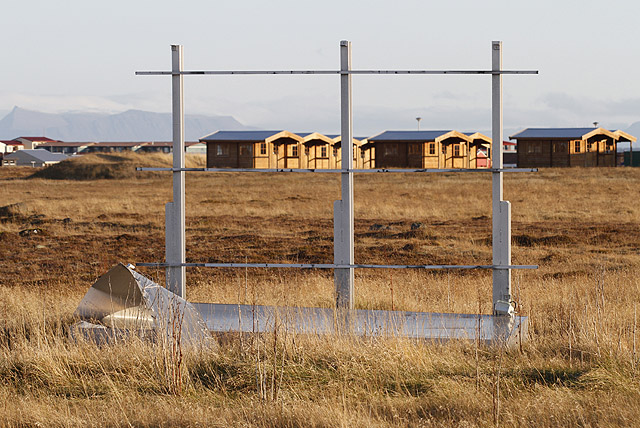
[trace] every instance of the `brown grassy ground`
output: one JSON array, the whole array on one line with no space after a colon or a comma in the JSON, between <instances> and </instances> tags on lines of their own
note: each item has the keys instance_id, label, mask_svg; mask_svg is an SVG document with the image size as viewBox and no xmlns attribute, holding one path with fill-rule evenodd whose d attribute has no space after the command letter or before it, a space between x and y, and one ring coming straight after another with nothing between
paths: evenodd
<instances>
[{"instance_id":1,"label":"brown grassy ground","mask_svg":"<svg viewBox=\"0 0 640 428\"><path fill-rule=\"evenodd\" d=\"M156 166L167 160L132 157L116 168L123 178L108 180L75 180L31 178L32 169L0 168L0 207L0 226L0 353L0 425L81 426L194 426L494 426L496 420L503 426L633 426L640 418L640 389L636 352L638 304L640 300L640 169L563 169L506 175L504 197L512 202L514 263L541 265L537 271L514 271L514 293L521 313L530 317L531 338L520 350L477 349L473 343L455 343L444 346L401 340L356 341L347 339L270 336L232 340L213 350L185 353L179 379L167 375L174 362L162 348L134 342L103 348L67 340L66 332L73 310L92 282L115 263L163 260L163 204L170 200L170 176L135 172L134 165ZM332 257L331 201L339 198L339 178L323 174L189 174L187 180L187 261L277 261L330 262ZM490 263L490 177L484 173L356 175L356 262L371 263ZM490 272L430 272L356 271L356 303L357 307L473 313L490 311ZM187 298L194 301L332 306L331 273L291 270L189 269ZM162 283L163 272L148 268L143 273ZM85 159L90 164L124 162Z\"/></svg>"}]
</instances>

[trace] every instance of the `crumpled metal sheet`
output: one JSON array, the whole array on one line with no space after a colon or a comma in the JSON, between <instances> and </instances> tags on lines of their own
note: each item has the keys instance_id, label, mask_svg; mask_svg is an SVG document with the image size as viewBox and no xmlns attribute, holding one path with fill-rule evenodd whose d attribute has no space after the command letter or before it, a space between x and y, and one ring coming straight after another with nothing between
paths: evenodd
<instances>
[{"instance_id":1,"label":"crumpled metal sheet","mask_svg":"<svg viewBox=\"0 0 640 428\"><path fill-rule=\"evenodd\" d=\"M118 264L98 279L90 288L76 309L75 315L86 323L78 326L87 330L89 323L95 326L102 326L110 329L146 332L153 331L155 339L165 339L178 340L183 344L204 342L209 336L206 324L200 314L190 303L132 269L122 264ZM104 329L93 327L93 331L104 331Z\"/></svg>"}]
</instances>

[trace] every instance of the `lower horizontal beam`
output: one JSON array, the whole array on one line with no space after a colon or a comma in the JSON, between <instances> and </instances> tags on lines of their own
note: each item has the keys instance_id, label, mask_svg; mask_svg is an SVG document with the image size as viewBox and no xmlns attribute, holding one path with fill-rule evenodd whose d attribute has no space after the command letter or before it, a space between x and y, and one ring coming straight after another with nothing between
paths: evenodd
<instances>
[{"instance_id":1,"label":"lower horizontal beam","mask_svg":"<svg viewBox=\"0 0 640 428\"><path fill-rule=\"evenodd\" d=\"M475 169L465 169L461 168L449 169L428 168L416 169L390 169L384 168L362 169L351 169L347 170L337 169L311 169L289 168L180 168L158 167L137 167L136 171L163 171L178 172L182 171L189 172L267 172L271 173L275 172L320 173L342 173L346 172L359 173L449 173L472 172L538 172L538 168L511 168L493 169L489 168Z\"/></svg>"},{"instance_id":2,"label":"lower horizontal beam","mask_svg":"<svg viewBox=\"0 0 640 428\"><path fill-rule=\"evenodd\" d=\"M296 268L319 269L342 269L353 268L376 269L427 269L433 270L456 269L537 269L538 265L386 265L364 264L315 264L293 263L185 263L181 264L161 263L135 263L139 267L177 267L181 266L190 267L223 268L223 267L232 268Z\"/></svg>"}]
</instances>

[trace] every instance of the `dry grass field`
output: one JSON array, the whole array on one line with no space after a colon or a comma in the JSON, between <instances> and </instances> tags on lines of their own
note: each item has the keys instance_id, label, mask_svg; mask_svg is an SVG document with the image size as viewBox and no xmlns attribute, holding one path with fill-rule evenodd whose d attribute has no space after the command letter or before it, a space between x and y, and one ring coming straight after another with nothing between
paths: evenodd
<instances>
[{"instance_id":1,"label":"dry grass field","mask_svg":"<svg viewBox=\"0 0 640 428\"><path fill-rule=\"evenodd\" d=\"M134 166L168 165L168 158L152 156L91 156L74 165L39 171L35 179L31 168L0 168L0 426L259 426L263 427L412 426L462 427L485 426L636 426L640 424L640 366L637 352L640 280L640 169L559 169L505 174L505 198L513 203L513 263L541 265L536 271L514 271L514 294L520 313L530 317L530 339L517 349L487 348L464 342L434 344L402 339L370 339L301 337L279 333L256 337L229 338L212 349L185 350L178 360L161 347L134 340L102 347L68 338L73 311L91 283L115 264L164 260L163 206L171 198L171 177L162 173L135 173ZM187 175L187 262L332 262L332 201L340 198L339 177L327 174L197 173ZM491 264L490 176L485 173L461 174L364 174L355 176L356 263ZM360 308L475 313L491 311L491 275L486 271L441 272L368 270L356 272L356 306ZM188 299L194 301L331 307L333 300L332 272L266 269L188 269ZM139 268L142 273L162 284L162 270Z\"/></svg>"}]
</instances>

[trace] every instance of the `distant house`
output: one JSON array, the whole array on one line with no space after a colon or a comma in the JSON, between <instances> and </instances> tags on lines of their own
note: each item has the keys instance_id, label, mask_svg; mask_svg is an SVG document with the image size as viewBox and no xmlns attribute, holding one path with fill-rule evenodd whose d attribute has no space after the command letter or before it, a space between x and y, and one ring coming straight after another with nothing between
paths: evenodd
<instances>
[{"instance_id":1,"label":"distant house","mask_svg":"<svg viewBox=\"0 0 640 428\"><path fill-rule=\"evenodd\" d=\"M477 168L490 168L491 166L491 161L490 156L489 149L485 147L479 147L476 153L476 164Z\"/></svg>"},{"instance_id":2,"label":"distant house","mask_svg":"<svg viewBox=\"0 0 640 428\"><path fill-rule=\"evenodd\" d=\"M612 167L616 166L616 157L617 143L621 141L628 142L635 142L636 138L622 131L612 131L601 128L528 128L510 137L517 140L517 163L519 167L566 167L583 166Z\"/></svg>"},{"instance_id":3,"label":"distant house","mask_svg":"<svg viewBox=\"0 0 640 428\"><path fill-rule=\"evenodd\" d=\"M503 167L518 167L517 160L517 143L508 141L503 141Z\"/></svg>"},{"instance_id":4,"label":"distant house","mask_svg":"<svg viewBox=\"0 0 640 428\"><path fill-rule=\"evenodd\" d=\"M482 166L478 164L478 151L481 147L490 148L491 140L487 137L479 133L463 133L453 130L446 130L438 131L426 130L424 131L386 131L367 139L364 149L373 152L369 157L371 159L369 163L374 163L376 168L477 168Z\"/></svg>"},{"instance_id":5,"label":"distant house","mask_svg":"<svg viewBox=\"0 0 640 428\"><path fill-rule=\"evenodd\" d=\"M2 160L2 166L19 166L42 167L60 162L68 158L65 154L53 153L43 149L23 149L7 155Z\"/></svg>"},{"instance_id":6,"label":"distant house","mask_svg":"<svg viewBox=\"0 0 640 428\"><path fill-rule=\"evenodd\" d=\"M42 136L38 137L19 137L13 140L23 144L25 149L35 149L42 144L46 143L55 142L56 140L51 139L47 137Z\"/></svg>"},{"instance_id":7,"label":"distant house","mask_svg":"<svg viewBox=\"0 0 640 428\"><path fill-rule=\"evenodd\" d=\"M94 142L69 142L56 141L52 142L48 142L40 144L38 148L50 151L52 153L60 153L68 155L75 155L82 154L88 151L88 148L94 145L99 144Z\"/></svg>"},{"instance_id":8,"label":"distant house","mask_svg":"<svg viewBox=\"0 0 640 428\"><path fill-rule=\"evenodd\" d=\"M275 131L263 131L217 131L199 140L207 144L207 167L215 168L302 168L303 137L285 130Z\"/></svg>"},{"instance_id":9,"label":"distant house","mask_svg":"<svg viewBox=\"0 0 640 428\"><path fill-rule=\"evenodd\" d=\"M134 152L139 150L143 147L152 143L148 142L102 142L89 145L83 153L106 153L129 152Z\"/></svg>"},{"instance_id":10,"label":"distant house","mask_svg":"<svg viewBox=\"0 0 640 428\"><path fill-rule=\"evenodd\" d=\"M195 154L206 155L206 144L201 142L185 142L185 152L191 154Z\"/></svg>"},{"instance_id":11,"label":"distant house","mask_svg":"<svg viewBox=\"0 0 640 428\"><path fill-rule=\"evenodd\" d=\"M2 141L4 148L3 153L7 154L10 153L20 150L24 149L25 147L23 143L15 140L4 140Z\"/></svg>"}]
</instances>

